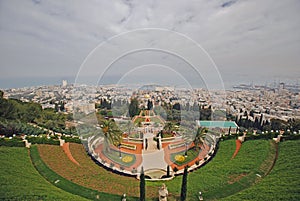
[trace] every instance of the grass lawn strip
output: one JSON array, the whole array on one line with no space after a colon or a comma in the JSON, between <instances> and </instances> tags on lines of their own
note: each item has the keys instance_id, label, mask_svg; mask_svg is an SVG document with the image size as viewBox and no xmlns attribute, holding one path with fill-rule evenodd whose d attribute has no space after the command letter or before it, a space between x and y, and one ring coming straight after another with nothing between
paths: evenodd
<instances>
[{"instance_id":1,"label":"grass lawn strip","mask_svg":"<svg viewBox=\"0 0 300 201\"><path fill-rule=\"evenodd\" d=\"M0 170L1 174L0 175L0 200L28 200L33 201L42 200L46 201L61 200L74 200L83 201L87 199L69 193L63 190L52 185L39 174L36 170L31 162L28 152L28 148L4 147L0 147L0 162L1 160Z\"/></svg>"},{"instance_id":2,"label":"grass lawn strip","mask_svg":"<svg viewBox=\"0 0 300 201\"><path fill-rule=\"evenodd\" d=\"M281 200L296 201L300 200L300 163L300 140L295 140L291 141L279 142L279 155L274 167L270 173L260 182L255 185L236 194L226 198L221 200L228 201L234 200L237 201L242 201L246 200L250 201L263 200Z\"/></svg>"}]
</instances>

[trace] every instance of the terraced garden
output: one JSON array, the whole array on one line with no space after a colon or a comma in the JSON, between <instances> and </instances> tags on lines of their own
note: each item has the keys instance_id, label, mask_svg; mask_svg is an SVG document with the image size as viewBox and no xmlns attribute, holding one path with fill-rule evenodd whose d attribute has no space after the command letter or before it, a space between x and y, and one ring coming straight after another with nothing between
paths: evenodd
<instances>
[{"instance_id":1,"label":"terraced garden","mask_svg":"<svg viewBox=\"0 0 300 201\"><path fill-rule=\"evenodd\" d=\"M216 155L211 162L210 162L203 167L189 174L188 179L188 200L197 200L198 191L201 191L205 200L214 200L234 194L248 187L262 179L255 174L259 174L262 176L267 173L272 164L272 162L275 156L275 149L272 142L264 140L250 141L245 142L236 157L231 160L233 154L235 149L235 140L229 140L220 143L220 147ZM176 195L180 195L181 176L180 176L171 181L166 183L170 192ZM151 186L158 186L158 183L150 183Z\"/></svg>"},{"instance_id":2,"label":"terraced garden","mask_svg":"<svg viewBox=\"0 0 300 201\"><path fill-rule=\"evenodd\" d=\"M231 159L235 149L235 140L228 140L220 143L220 147L217 154L213 160L200 169L190 173L188 177L188 200L197 200L198 191L201 191L205 200L249 200L300 200L300 179L299 175L300 169L300 153L299 149L300 141L287 141L279 143L279 156L278 160L270 174L266 176L273 164L276 154L275 143L265 140L256 140L244 142L239 152L235 158ZM67 191L72 192L64 186L73 185L86 194L94 194L92 199L103 198L106 200L118 200L121 194L125 193L131 196L128 200L137 200L139 193L139 181L134 178L121 176L108 171L97 165L88 157L81 144L70 144L70 150L74 158L79 162L79 166L70 161L59 146L47 145L38 145L38 149L31 149L31 152L36 150L35 154L39 153L42 160L37 162L46 164L50 168L40 170L48 173L52 171L52 175L57 176L50 180L51 184L44 179L35 171L25 148L4 148L0 147L1 155L0 154L1 161L8 161L5 163L2 162L0 180L1 184L0 199L23 199L29 196L27 200L63 200L77 200L84 199L61 190L54 186L55 185ZM181 181L182 177L178 176L169 182L165 182L171 195L168 200L175 200L180 194ZM147 189L146 189L148 200L154 200L157 195L157 190L162 182L146 182ZM59 178L59 182L55 184L54 178ZM106 193L117 194L118 196L111 195ZM23 179L19 174L24 174ZM22 171L25 166L26 172ZM101 194L97 191L106 192ZM12 163L14 168L10 168Z\"/></svg>"},{"instance_id":3,"label":"terraced garden","mask_svg":"<svg viewBox=\"0 0 300 201\"><path fill-rule=\"evenodd\" d=\"M121 195L126 192L127 195L132 196L137 196L139 192L139 185L138 181L134 178L126 177L110 172L105 169L94 163L86 153L82 145L78 144L70 144L70 150L72 154L76 161L78 161L80 165L78 166L71 162L67 157L62 151L61 147L57 146L43 145L39 145L38 148L41 157L44 162L54 171L63 177L73 182L86 187L103 192Z\"/></svg>"}]
</instances>

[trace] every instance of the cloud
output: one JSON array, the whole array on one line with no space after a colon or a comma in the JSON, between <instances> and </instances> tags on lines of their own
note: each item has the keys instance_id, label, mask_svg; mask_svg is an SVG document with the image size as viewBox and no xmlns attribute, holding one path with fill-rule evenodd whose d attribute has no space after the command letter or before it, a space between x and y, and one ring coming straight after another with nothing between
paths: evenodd
<instances>
[{"instance_id":1,"label":"cloud","mask_svg":"<svg viewBox=\"0 0 300 201\"><path fill-rule=\"evenodd\" d=\"M204 0L196 1L160 1L156 0L150 1L127 0L105 1L83 1L79 0L57 1L23 1L12 0L0 2L0 69L1 73L0 77L32 75L36 76L49 75L75 75L84 59L98 44L117 34L137 28L161 28L173 30L186 35L196 41L207 50L218 66L221 72L230 72L233 76L242 73L249 73L250 77L255 76L255 72L263 68L263 74L273 76L281 75L286 77L292 70L295 78L300 77L299 67L300 63L299 57L300 49L300 2L296 0L276 1L270 0L208 1Z\"/></svg>"},{"instance_id":2,"label":"cloud","mask_svg":"<svg viewBox=\"0 0 300 201\"><path fill-rule=\"evenodd\" d=\"M223 8L232 6L235 2L236 4L236 1L232 0L231 1L227 1L222 4L221 7L223 7Z\"/></svg>"}]
</instances>

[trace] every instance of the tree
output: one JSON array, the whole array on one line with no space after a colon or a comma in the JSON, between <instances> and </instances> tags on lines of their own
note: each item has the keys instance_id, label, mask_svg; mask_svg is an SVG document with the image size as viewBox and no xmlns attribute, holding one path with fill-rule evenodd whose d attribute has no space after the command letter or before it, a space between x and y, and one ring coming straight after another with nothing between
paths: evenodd
<instances>
[{"instance_id":1,"label":"tree","mask_svg":"<svg viewBox=\"0 0 300 201\"><path fill-rule=\"evenodd\" d=\"M145 179L144 170L142 166L141 170L140 179L140 201L145 201L145 194L146 196L145 189Z\"/></svg>"},{"instance_id":2,"label":"tree","mask_svg":"<svg viewBox=\"0 0 300 201\"><path fill-rule=\"evenodd\" d=\"M259 125L261 129L263 122L263 115L262 113L259 120Z\"/></svg>"},{"instance_id":3,"label":"tree","mask_svg":"<svg viewBox=\"0 0 300 201\"><path fill-rule=\"evenodd\" d=\"M228 131L228 135L232 134L231 133L231 126L230 126Z\"/></svg>"},{"instance_id":4,"label":"tree","mask_svg":"<svg viewBox=\"0 0 300 201\"><path fill-rule=\"evenodd\" d=\"M285 130L287 127L287 122L284 121L279 119L271 119L271 129L274 130Z\"/></svg>"},{"instance_id":5,"label":"tree","mask_svg":"<svg viewBox=\"0 0 300 201\"><path fill-rule=\"evenodd\" d=\"M184 173L182 179L181 192L180 199L181 201L185 201L186 200L187 192L187 182L188 170L188 166L185 166L184 171Z\"/></svg>"},{"instance_id":6,"label":"tree","mask_svg":"<svg viewBox=\"0 0 300 201\"><path fill-rule=\"evenodd\" d=\"M255 120L253 126L255 128L260 129L260 127L258 117L255 117Z\"/></svg>"},{"instance_id":7,"label":"tree","mask_svg":"<svg viewBox=\"0 0 300 201\"><path fill-rule=\"evenodd\" d=\"M175 127L174 123L170 122L167 122L164 127L164 129L167 133L171 133L174 129L175 131Z\"/></svg>"},{"instance_id":8,"label":"tree","mask_svg":"<svg viewBox=\"0 0 300 201\"><path fill-rule=\"evenodd\" d=\"M167 177L168 177L172 176L170 174L170 166L168 164L167 169Z\"/></svg>"},{"instance_id":9,"label":"tree","mask_svg":"<svg viewBox=\"0 0 300 201\"><path fill-rule=\"evenodd\" d=\"M195 148L198 150L201 145L202 147L204 140L205 139L203 139L205 135L206 131L206 128L202 127L199 127L197 130L197 132L194 140Z\"/></svg>"},{"instance_id":10,"label":"tree","mask_svg":"<svg viewBox=\"0 0 300 201\"><path fill-rule=\"evenodd\" d=\"M147 110L152 110L153 106L153 105L152 101L148 100L147 105Z\"/></svg>"},{"instance_id":11,"label":"tree","mask_svg":"<svg viewBox=\"0 0 300 201\"><path fill-rule=\"evenodd\" d=\"M105 119L105 120L101 122L101 126L103 133L105 137L105 143L107 147L110 144L114 144L116 146L120 143L121 139L121 135L119 131L116 129L115 128L114 122L110 119Z\"/></svg>"},{"instance_id":12,"label":"tree","mask_svg":"<svg viewBox=\"0 0 300 201\"><path fill-rule=\"evenodd\" d=\"M131 101L129 105L129 113L130 117L133 117L139 113L138 100L136 98L132 98L134 99L131 99Z\"/></svg>"},{"instance_id":13,"label":"tree","mask_svg":"<svg viewBox=\"0 0 300 201\"><path fill-rule=\"evenodd\" d=\"M181 108L181 107L179 103L175 103L173 106L173 109L176 110L180 110Z\"/></svg>"},{"instance_id":14,"label":"tree","mask_svg":"<svg viewBox=\"0 0 300 201\"><path fill-rule=\"evenodd\" d=\"M65 103L62 101L61 100L59 110L63 112L64 110L65 112Z\"/></svg>"},{"instance_id":15,"label":"tree","mask_svg":"<svg viewBox=\"0 0 300 201\"><path fill-rule=\"evenodd\" d=\"M255 111L251 110L249 115L253 118L254 118L254 112Z\"/></svg>"},{"instance_id":16,"label":"tree","mask_svg":"<svg viewBox=\"0 0 300 201\"><path fill-rule=\"evenodd\" d=\"M200 109L200 120L211 120L212 111L211 108L206 108L208 109Z\"/></svg>"},{"instance_id":17,"label":"tree","mask_svg":"<svg viewBox=\"0 0 300 201\"><path fill-rule=\"evenodd\" d=\"M288 121L290 129L293 131L294 131L298 132L300 129L300 119L293 119L295 118L291 119Z\"/></svg>"}]
</instances>

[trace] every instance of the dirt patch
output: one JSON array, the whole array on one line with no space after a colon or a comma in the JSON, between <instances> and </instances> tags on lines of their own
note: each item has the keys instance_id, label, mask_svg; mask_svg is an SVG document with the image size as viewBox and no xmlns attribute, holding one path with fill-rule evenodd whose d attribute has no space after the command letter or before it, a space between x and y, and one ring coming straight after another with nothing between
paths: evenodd
<instances>
[{"instance_id":1,"label":"dirt patch","mask_svg":"<svg viewBox=\"0 0 300 201\"><path fill-rule=\"evenodd\" d=\"M241 174L230 175L229 178L229 179L227 183L230 184L232 184L239 181L239 180L248 175L247 173L243 173Z\"/></svg>"}]
</instances>

